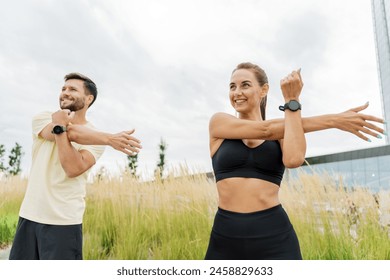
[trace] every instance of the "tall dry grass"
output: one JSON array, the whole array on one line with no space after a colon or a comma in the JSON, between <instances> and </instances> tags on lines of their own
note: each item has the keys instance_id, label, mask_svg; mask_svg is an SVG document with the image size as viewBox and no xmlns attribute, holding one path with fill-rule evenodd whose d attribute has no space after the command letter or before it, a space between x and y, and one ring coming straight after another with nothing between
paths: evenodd
<instances>
[{"instance_id":1,"label":"tall dry grass","mask_svg":"<svg viewBox=\"0 0 390 280\"><path fill-rule=\"evenodd\" d=\"M375 194L363 186L357 186L353 188L347 187L342 183L342 178L337 178L327 173L311 175L301 171L299 177L283 183L280 194L281 200L288 213L297 232L305 259L324 259L328 260L335 259L390 259L390 240L389 236L390 224L389 216L390 212L390 191L382 191Z\"/></svg>"},{"instance_id":2,"label":"tall dry grass","mask_svg":"<svg viewBox=\"0 0 390 280\"><path fill-rule=\"evenodd\" d=\"M0 177L0 248L1 248L12 242L16 229L18 218L19 209L24 195L27 183L27 180L18 176L7 177L3 176L5 177Z\"/></svg>"},{"instance_id":3,"label":"tall dry grass","mask_svg":"<svg viewBox=\"0 0 390 280\"><path fill-rule=\"evenodd\" d=\"M207 246L213 219L217 206L217 196L215 183L204 175L190 175L185 169L181 169L179 176L148 182L141 182L131 176L124 175L111 178L104 178L87 186L87 206L83 222L84 240L84 259L203 259ZM301 173L298 179L284 180L280 192L281 200L298 234L304 259L390 259L389 221L383 218L390 216L390 192L374 194L360 186L352 190L342 185L341 180L335 180L327 174L311 174ZM15 179L0 182L1 201L0 206L0 218L16 219L25 186L25 180Z\"/></svg>"},{"instance_id":4,"label":"tall dry grass","mask_svg":"<svg viewBox=\"0 0 390 280\"><path fill-rule=\"evenodd\" d=\"M167 179L141 183L131 176L126 176L98 182L88 187L87 209L84 220L85 244L85 257L91 259L203 259L205 253L211 228L212 221L217 202L216 191L213 183L204 175L192 176L183 171L180 177L168 177Z\"/></svg>"}]
</instances>

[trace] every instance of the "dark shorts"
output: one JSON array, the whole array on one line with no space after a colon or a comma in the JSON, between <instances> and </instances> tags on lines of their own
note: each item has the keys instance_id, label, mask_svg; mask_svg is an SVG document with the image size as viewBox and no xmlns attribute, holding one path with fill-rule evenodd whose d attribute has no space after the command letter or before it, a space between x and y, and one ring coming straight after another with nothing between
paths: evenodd
<instances>
[{"instance_id":1,"label":"dark shorts","mask_svg":"<svg viewBox=\"0 0 390 280\"><path fill-rule=\"evenodd\" d=\"M72 225L50 225L34 222L20 217L9 258L11 260L82 260L82 224Z\"/></svg>"},{"instance_id":2,"label":"dark shorts","mask_svg":"<svg viewBox=\"0 0 390 280\"><path fill-rule=\"evenodd\" d=\"M298 239L287 215L282 206L279 205L266 210L250 213L238 213L221 209L219 208L216 214L207 252L205 258L207 260L240 260L244 259L249 260L298 260L302 259Z\"/></svg>"}]
</instances>

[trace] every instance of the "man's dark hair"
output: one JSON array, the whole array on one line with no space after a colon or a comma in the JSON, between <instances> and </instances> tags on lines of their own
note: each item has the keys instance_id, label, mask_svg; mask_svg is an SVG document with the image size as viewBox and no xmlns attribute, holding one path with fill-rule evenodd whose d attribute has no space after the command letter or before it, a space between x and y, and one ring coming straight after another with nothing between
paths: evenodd
<instances>
[{"instance_id":1,"label":"man's dark hair","mask_svg":"<svg viewBox=\"0 0 390 280\"><path fill-rule=\"evenodd\" d=\"M89 107L94 103L97 97L97 89L96 85L91 79L86 76L79 73L74 72L66 75L64 78L65 81L72 79L76 79L84 81L84 85L87 95L92 94L94 98Z\"/></svg>"}]
</instances>

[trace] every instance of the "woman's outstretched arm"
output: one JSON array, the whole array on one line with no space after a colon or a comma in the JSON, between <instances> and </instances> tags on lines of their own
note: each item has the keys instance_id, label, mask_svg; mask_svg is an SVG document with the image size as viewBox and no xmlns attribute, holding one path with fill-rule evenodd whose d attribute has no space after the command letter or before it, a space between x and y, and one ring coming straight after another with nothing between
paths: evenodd
<instances>
[{"instance_id":1,"label":"woman's outstretched arm","mask_svg":"<svg viewBox=\"0 0 390 280\"><path fill-rule=\"evenodd\" d=\"M284 138L284 119L275 119L263 121L259 121L243 120L226 113L216 113L211 118L209 126L210 139L253 139L278 140ZM369 135L377 138L381 138L380 134L384 134L384 130L373 123L383 124L383 119L370 115L363 114L360 112L368 107L368 102L364 105L350 109L342 113L330 114L302 118L302 125L305 133L329 129L333 128L345 131L351 133L364 140L367 141Z\"/></svg>"}]
</instances>

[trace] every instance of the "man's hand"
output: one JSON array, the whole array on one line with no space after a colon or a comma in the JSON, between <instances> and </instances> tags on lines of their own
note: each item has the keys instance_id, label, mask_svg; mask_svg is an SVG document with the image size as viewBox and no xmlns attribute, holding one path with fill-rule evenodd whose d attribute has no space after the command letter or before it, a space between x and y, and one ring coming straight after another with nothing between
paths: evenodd
<instances>
[{"instance_id":1,"label":"man's hand","mask_svg":"<svg viewBox=\"0 0 390 280\"><path fill-rule=\"evenodd\" d=\"M64 110L59 110L52 114L52 123L55 124L67 126L71 121L73 118L75 114L75 112L73 112L67 109L62 109Z\"/></svg>"},{"instance_id":2,"label":"man's hand","mask_svg":"<svg viewBox=\"0 0 390 280\"><path fill-rule=\"evenodd\" d=\"M366 141L370 141L371 140L362 133L364 133L375 137L381 139L381 135L376 132L383 134L384 133L383 129L369 122L370 121L381 123L385 123L383 119L374 116L358 113L368 107L369 103L368 102L360 107L352 108L344 112L337 114L336 115L335 127L341 130L343 130L351 133Z\"/></svg>"},{"instance_id":3,"label":"man's hand","mask_svg":"<svg viewBox=\"0 0 390 280\"><path fill-rule=\"evenodd\" d=\"M133 155L139 152L139 151L142 147L139 140L131 135L134 133L135 129L133 129L128 131L123 131L119 133L113 134L109 136L108 143L111 147L128 155Z\"/></svg>"}]
</instances>

